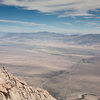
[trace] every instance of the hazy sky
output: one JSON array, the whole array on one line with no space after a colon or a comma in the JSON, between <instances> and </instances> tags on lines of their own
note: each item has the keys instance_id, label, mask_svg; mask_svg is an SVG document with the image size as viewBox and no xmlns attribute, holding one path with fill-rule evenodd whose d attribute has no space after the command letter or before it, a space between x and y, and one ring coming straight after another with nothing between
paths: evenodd
<instances>
[{"instance_id":1,"label":"hazy sky","mask_svg":"<svg viewBox=\"0 0 100 100\"><path fill-rule=\"evenodd\" d=\"M46 31L63 33L100 33L100 0L0 0L0 32L27 32Z\"/></svg>"}]
</instances>

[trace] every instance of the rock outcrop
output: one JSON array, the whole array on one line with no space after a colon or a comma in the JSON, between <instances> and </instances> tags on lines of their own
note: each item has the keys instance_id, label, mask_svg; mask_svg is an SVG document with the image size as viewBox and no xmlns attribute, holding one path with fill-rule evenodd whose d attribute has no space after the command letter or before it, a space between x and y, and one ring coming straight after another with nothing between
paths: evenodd
<instances>
[{"instance_id":1,"label":"rock outcrop","mask_svg":"<svg viewBox=\"0 0 100 100\"><path fill-rule=\"evenodd\" d=\"M0 70L0 100L57 100L51 96L47 91L39 88L36 88L28 86L25 82L20 80L15 77L10 73L8 72L4 69L2 70Z\"/></svg>"}]
</instances>

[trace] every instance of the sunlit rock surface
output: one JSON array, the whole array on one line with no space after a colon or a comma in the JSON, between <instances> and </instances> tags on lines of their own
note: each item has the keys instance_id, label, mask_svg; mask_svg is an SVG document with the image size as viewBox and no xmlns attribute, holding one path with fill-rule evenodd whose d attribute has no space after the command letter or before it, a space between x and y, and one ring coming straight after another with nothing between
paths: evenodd
<instances>
[{"instance_id":1,"label":"sunlit rock surface","mask_svg":"<svg viewBox=\"0 0 100 100\"><path fill-rule=\"evenodd\" d=\"M0 68L0 100L57 100L51 96L47 91L39 88L35 88L28 86L25 82L18 79L4 69L2 71Z\"/></svg>"}]
</instances>

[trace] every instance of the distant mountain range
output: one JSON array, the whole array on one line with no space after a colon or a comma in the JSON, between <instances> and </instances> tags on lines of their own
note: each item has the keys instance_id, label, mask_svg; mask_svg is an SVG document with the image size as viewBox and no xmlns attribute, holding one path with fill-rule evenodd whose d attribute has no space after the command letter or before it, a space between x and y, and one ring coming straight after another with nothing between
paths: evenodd
<instances>
[{"instance_id":1,"label":"distant mountain range","mask_svg":"<svg viewBox=\"0 0 100 100\"><path fill-rule=\"evenodd\" d=\"M0 38L1 40L5 39L11 41L16 41L14 40L21 42L21 41L30 40L35 40L46 41L50 41L54 42L53 41L57 42L73 44L73 43L75 44L84 45L88 45L99 44L100 42L100 34L92 34L78 35L69 35L61 34L50 32L38 32L34 33L0 33Z\"/></svg>"}]
</instances>

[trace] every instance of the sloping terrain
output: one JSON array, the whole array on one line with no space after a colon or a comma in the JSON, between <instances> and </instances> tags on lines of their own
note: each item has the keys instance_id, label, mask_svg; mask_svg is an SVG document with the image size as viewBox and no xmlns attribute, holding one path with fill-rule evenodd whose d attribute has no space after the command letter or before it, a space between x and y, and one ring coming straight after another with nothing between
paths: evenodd
<instances>
[{"instance_id":1,"label":"sloping terrain","mask_svg":"<svg viewBox=\"0 0 100 100\"><path fill-rule=\"evenodd\" d=\"M72 98L80 100L82 99L84 100L83 97L89 98L91 97L95 98L99 98L100 94L100 84L100 77L99 79L100 73L100 35L98 34L77 35L66 35L54 33L42 32L43 33L38 32L40 33L19 33L21 34L13 33L6 33L0 34L0 68L4 67L10 72L17 77L22 80L25 80L29 85L42 88L47 90L50 94L58 100L72 100Z\"/></svg>"},{"instance_id":2,"label":"sloping terrain","mask_svg":"<svg viewBox=\"0 0 100 100\"><path fill-rule=\"evenodd\" d=\"M38 88L33 87L35 88L33 88L27 85L25 82L18 79L11 74L9 73L4 69L5 70L0 70L0 100L57 100L55 99L45 90Z\"/></svg>"},{"instance_id":3,"label":"sloping terrain","mask_svg":"<svg viewBox=\"0 0 100 100\"><path fill-rule=\"evenodd\" d=\"M41 41L42 39L42 42L46 42L47 40L52 43L52 41L56 43L58 42L61 43L77 44L86 45L93 45L100 44L100 34L93 34L79 35L67 35L55 33L49 32L37 32L35 33L0 33L0 38L1 40L5 40L6 38L6 40L12 42L10 41L15 41L15 43L19 43L22 42L22 43L28 40L29 41L33 41L37 42L35 41Z\"/></svg>"}]
</instances>

